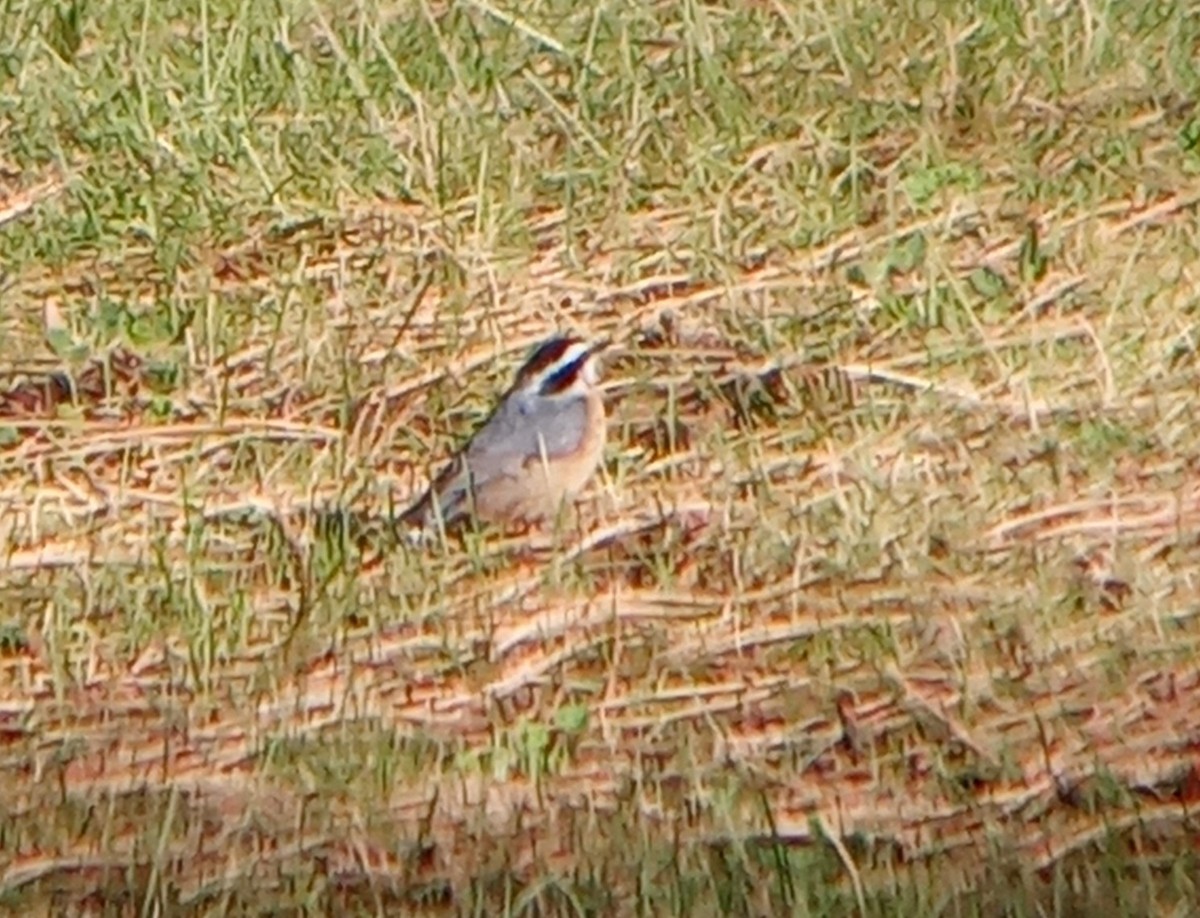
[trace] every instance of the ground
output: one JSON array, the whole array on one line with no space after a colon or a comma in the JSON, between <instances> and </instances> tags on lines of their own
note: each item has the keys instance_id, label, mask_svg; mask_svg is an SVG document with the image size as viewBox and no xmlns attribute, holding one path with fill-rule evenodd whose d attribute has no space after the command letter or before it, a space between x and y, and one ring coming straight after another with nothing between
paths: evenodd
<instances>
[{"instance_id":1,"label":"ground","mask_svg":"<svg viewBox=\"0 0 1200 918\"><path fill-rule=\"evenodd\" d=\"M13 2L0 14L0 903L11 910L185 912L312 908L368 913L581 914L1184 914L1196 898L1200 728L1200 438L1196 435L1200 20L1183 4L827 0L822 3L355 2ZM472 431L532 345L559 329L615 340L604 376L611 431L603 474L568 517L538 532L477 532L419 549L393 539L388 521Z\"/></svg>"}]
</instances>

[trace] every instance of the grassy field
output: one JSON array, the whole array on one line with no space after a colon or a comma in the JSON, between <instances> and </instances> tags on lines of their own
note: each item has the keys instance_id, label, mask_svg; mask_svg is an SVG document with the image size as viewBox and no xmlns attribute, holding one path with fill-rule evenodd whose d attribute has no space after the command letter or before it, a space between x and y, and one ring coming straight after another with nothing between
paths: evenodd
<instances>
[{"instance_id":1,"label":"grassy field","mask_svg":"<svg viewBox=\"0 0 1200 918\"><path fill-rule=\"evenodd\" d=\"M1200 16L1191 4L822 0L730 3L157 0L5 0L0 18L0 908L23 913L335 911L354 914L1188 915L1200 872L1200 437L1197 433ZM394 543L386 523L476 425L531 344L562 329L616 340L605 378L612 433L604 471L565 529L524 538L490 531L421 552ZM328 507L353 510L354 539L319 522Z\"/></svg>"}]
</instances>

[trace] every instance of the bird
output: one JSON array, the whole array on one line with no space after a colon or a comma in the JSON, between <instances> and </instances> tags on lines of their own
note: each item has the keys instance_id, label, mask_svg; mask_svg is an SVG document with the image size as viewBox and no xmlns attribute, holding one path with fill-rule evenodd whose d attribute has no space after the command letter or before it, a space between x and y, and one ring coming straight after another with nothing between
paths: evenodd
<instances>
[{"instance_id":1,"label":"bird","mask_svg":"<svg viewBox=\"0 0 1200 918\"><path fill-rule=\"evenodd\" d=\"M607 435L607 420L599 389L599 355L611 343L606 340L594 342L566 334L552 336L533 349L508 388L480 427L416 502L399 516L400 528L410 535L429 535L441 525L448 532L473 519L482 524L533 525L554 517L582 491L601 463Z\"/></svg>"}]
</instances>

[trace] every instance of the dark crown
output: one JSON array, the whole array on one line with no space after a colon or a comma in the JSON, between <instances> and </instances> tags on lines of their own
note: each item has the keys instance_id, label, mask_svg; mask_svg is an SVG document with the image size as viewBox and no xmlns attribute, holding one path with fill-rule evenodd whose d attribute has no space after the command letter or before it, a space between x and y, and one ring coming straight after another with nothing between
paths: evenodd
<instances>
[{"instance_id":1,"label":"dark crown","mask_svg":"<svg viewBox=\"0 0 1200 918\"><path fill-rule=\"evenodd\" d=\"M557 336L547 340L536 347L518 372L517 380L522 383L542 374L559 362L572 347L584 343L581 339L565 336Z\"/></svg>"}]
</instances>

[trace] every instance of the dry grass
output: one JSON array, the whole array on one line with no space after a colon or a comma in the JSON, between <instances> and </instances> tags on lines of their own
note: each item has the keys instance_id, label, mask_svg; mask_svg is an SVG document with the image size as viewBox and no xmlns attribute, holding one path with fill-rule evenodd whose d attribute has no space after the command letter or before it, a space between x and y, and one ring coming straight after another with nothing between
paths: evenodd
<instances>
[{"instance_id":1,"label":"dry grass","mask_svg":"<svg viewBox=\"0 0 1200 918\"><path fill-rule=\"evenodd\" d=\"M1185 913L1196 897L1200 727L1200 480L1196 393L1197 18L1180 9L975 3L930 15L921 3L804 5L373 3L284 8L180 3L8 6L0 47L0 414L0 903L21 910L220 911L313 908L368 912L869 914ZM526 543L491 532L419 554L390 541L385 521L476 423L526 347L557 327L616 338L607 384L613 436L605 472L569 530ZM350 506L365 532L348 541L311 511Z\"/></svg>"}]
</instances>

